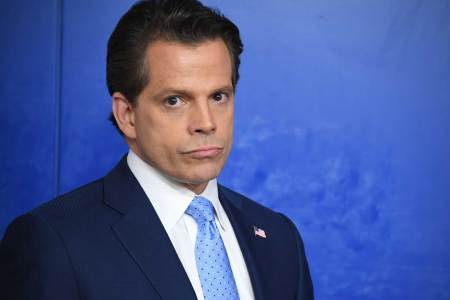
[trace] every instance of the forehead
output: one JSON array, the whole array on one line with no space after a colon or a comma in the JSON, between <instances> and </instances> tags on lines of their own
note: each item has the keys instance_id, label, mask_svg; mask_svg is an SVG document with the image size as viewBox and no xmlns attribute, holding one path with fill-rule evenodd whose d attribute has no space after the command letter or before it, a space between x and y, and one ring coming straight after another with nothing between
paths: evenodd
<instances>
[{"instance_id":1,"label":"forehead","mask_svg":"<svg viewBox=\"0 0 450 300\"><path fill-rule=\"evenodd\" d=\"M203 85L226 84L230 84L232 76L232 61L228 50L224 42L220 39L215 39L193 44L159 40L151 43L147 49L145 62L151 86L168 84L172 85L191 86L197 84L200 80Z\"/></svg>"}]
</instances>

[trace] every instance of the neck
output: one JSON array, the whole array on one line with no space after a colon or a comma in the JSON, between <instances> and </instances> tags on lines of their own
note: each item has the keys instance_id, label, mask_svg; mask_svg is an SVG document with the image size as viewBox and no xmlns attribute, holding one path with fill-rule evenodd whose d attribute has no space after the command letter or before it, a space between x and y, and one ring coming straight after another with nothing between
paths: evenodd
<instances>
[{"instance_id":1,"label":"neck","mask_svg":"<svg viewBox=\"0 0 450 300\"><path fill-rule=\"evenodd\" d=\"M174 184L182 186L188 189L198 195L202 193L206 188L209 182L209 181L198 183L189 183L181 181L176 178L170 176L170 175L166 174L155 166L149 161L147 161L141 153L136 149L135 144L129 144L129 146L133 153L143 162L148 165L164 177Z\"/></svg>"},{"instance_id":2,"label":"neck","mask_svg":"<svg viewBox=\"0 0 450 300\"><path fill-rule=\"evenodd\" d=\"M207 181L206 183L194 184L183 183L182 185L185 187L198 195L202 193L205 189L208 183Z\"/></svg>"}]
</instances>

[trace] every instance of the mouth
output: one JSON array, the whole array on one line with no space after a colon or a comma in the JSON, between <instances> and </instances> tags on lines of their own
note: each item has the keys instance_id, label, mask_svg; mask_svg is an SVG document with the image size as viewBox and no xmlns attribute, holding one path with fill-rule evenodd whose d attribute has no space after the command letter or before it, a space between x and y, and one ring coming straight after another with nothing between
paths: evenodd
<instances>
[{"instance_id":1,"label":"mouth","mask_svg":"<svg viewBox=\"0 0 450 300\"><path fill-rule=\"evenodd\" d=\"M212 146L204 146L206 147L202 147L187 151L182 154L184 154L195 159L199 159L214 158L218 156L223 150L223 148L222 147Z\"/></svg>"}]
</instances>

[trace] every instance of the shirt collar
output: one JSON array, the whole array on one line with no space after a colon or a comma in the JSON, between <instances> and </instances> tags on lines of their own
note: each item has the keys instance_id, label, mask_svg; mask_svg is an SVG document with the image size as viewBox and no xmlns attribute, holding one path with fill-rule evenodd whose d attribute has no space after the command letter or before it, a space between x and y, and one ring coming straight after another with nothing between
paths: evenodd
<instances>
[{"instance_id":1,"label":"shirt collar","mask_svg":"<svg viewBox=\"0 0 450 300\"><path fill-rule=\"evenodd\" d=\"M219 200L218 193L217 180L213 179L209 181L204 191L199 195L195 193L166 176L156 169L145 162L136 154L130 148L127 158L127 164L146 194L154 208L166 232L170 232L172 229L183 216L190 203L195 196L201 196L210 200L214 207L217 218L223 230L227 230L224 220L224 211Z\"/></svg>"}]
</instances>

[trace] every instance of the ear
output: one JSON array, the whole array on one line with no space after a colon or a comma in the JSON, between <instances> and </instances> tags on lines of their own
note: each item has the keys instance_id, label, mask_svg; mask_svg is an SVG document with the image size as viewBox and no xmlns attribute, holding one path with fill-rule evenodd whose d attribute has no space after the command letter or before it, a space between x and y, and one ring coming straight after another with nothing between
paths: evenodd
<instances>
[{"instance_id":1,"label":"ear","mask_svg":"<svg viewBox=\"0 0 450 300\"><path fill-rule=\"evenodd\" d=\"M136 133L134 119L134 109L132 105L123 94L119 92L115 92L112 96L112 111L116 121L120 129L125 136L130 139L136 139Z\"/></svg>"}]
</instances>

